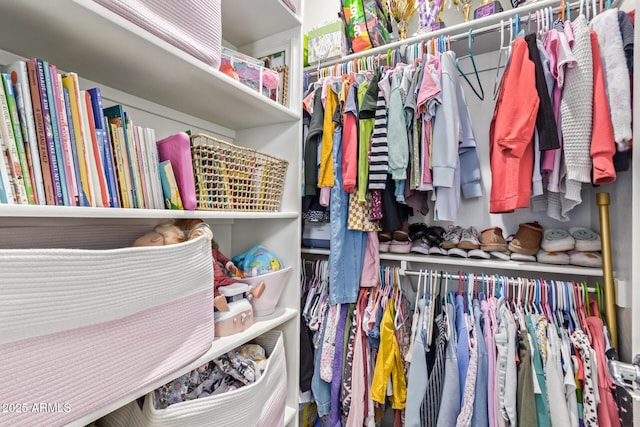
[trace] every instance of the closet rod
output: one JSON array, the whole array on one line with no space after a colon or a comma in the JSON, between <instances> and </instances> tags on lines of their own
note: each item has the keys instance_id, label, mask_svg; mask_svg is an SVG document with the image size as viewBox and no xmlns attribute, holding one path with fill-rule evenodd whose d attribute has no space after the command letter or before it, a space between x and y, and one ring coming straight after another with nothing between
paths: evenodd
<instances>
[{"instance_id":1,"label":"closet rod","mask_svg":"<svg viewBox=\"0 0 640 427\"><path fill-rule=\"evenodd\" d=\"M460 274L452 274L447 272L441 271L436 272L438 278L447 278L458 281L462 278L466 280L466 276L460 276ZM428 276L430 275L429 270L424 270L420 271L414 270L402 270L401 268L400 275L410 276L414 276L418 277L422 274ZM587 287L588 292L594 293L597 292L597 288ZM484 278L489 278L497 275L491 274L486 274ZM509 280L515 280L515 277L505 276L500 277L505 277ZM475 278L482 278L482 275L474 274ZM514 285L517 283L511 283ZM433 275L433 273L430 274Z\"/></svg>"},{"instance_id":2,"label":"closet rod","mask_svg":"<svg viewBox=\"0 0 640 427\"><path fill-rule=\"evenodd\" d=\"M388 50L425 41L444 35L450 35L449 41L467 39L470 28L475 36L493 32L509 25L509 18L519 15L521 24L535 20L535 11L549 7L553 7L553 13L559 13L561 5L561 0L546 0L502 12L497 14L454 25L454 26L418 35L402 40L397 41L361 52L334 59L303 68L311 75L316 75L319 70L337 64L348 62L365 57L386 54ZM579 9L579 0L570 2L570 10ZM615 0L611 7L615 7L620 0Z\"/></svg>"}]
</instances>

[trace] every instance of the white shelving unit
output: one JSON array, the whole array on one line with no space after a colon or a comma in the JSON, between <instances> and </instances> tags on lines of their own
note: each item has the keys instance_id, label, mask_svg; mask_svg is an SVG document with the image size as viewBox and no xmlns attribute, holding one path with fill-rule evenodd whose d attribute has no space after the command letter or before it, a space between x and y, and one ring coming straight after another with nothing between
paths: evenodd
<instances>
[{"instance_id":1,"label":"white shelving unit","mask_svg":"<svg viewBox=\"0 0 640 427\"><path fill-rule=\"evenodd\" d=\"M253 326L241 334L213 340L209 351L197 360L155 383L120 398L108 406L74 421L72 425L84 425L128 403L190 370L272 329L283 330L287 363L287 408L284 425L297 426L299 361L299 323L297 318L299 305L300 214L300 154L301 114L296 102L287 108L257 93L90 0L7 0L0 3L0 64L18 59L37 57L45 59L62 70L76 72L81 78L81 88L102 87L105 106L122 103L136 125L155 128L158 139L186 129L219 137L239 145L260 150L289 161L280 212L222 212L0 205L0 227L53 227L72 224L113 224L151 227L166 218L201 218L212 226L214 238L224 253L230 256L262 243L279 256L285 265L294 267L274 315L263 318L257 317ZM286 38L290 81L289 100L301 99L298 81L301 74L302 54L301 10L294 14L279 0L222 0L223 39L244 51L243 46L252 46L248 54L270 53L282 47L282 40ZM268 39L277 40L273 46L268 46ZM257 51L256 42L264 52Z\"/></svg>"}]
</instances>

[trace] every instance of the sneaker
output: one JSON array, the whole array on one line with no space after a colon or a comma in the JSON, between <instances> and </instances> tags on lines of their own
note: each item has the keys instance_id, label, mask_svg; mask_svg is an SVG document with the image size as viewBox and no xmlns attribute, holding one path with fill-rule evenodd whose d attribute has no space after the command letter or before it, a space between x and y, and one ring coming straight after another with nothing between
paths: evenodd
<instances>
[{"instance_id":1,"label":"sneaker","mask_svg":"<svg viewBox=\"0 0 640 427\"><path fill-rule=\"evenodd\" d=\"M530 256L533 256L535 262L535 255L540 248L540 244L542 237L543 229L538 222L533 222L531 223L521 223L516 234L508 246L510 251L513 253Z\"/></svg>"},{"instance_id":2,"label":"sneaker","mask_svg":"<svg viewBox=\"0 0 640 427\"><path fill-rule=\"evenodd\" d=\"M440 246L444 249L449 249L457 247L460 240L463 228L459 226L449 226L448 230L444 233L442 242Z\"/></svg>"},{"instance_id":3,"label":"sneaker","mask_svg":"<svg viewBox=\"0 0 640 427\"><path fill-rule=\"evenodd\" d=\"M478 232L472 225L471 227L464 229L463 230L458 244L458 248L467 250L480 249L480 242L479 240L480 236Z\"/></svg>"},{"instance_id":4,"label":"sneaker","mask_svg":"<svg viewBox=\"0 0 640 427\"><path fill-rule=\"evenodd\" d=\"M445 231L442 227L438 226L429 227L425 237L431 246L439 246L442 242Z\"/></svg>"},{"instance_id":5,"label":"sneaker","mask_svg":"<svg viewBox=\"0 0 640 427\"><path fill-rule=\"evenodd\" d=\"M579 251L588 252L594 252L601 251L601 240L599 235L591 230L587 228L581 227L574 227L569 229L569 232L575 240L575 250Z\"/></svg>"},{"instance_id":6,"label":"sneaker","mask_svg":"<svg viewBox=\"0 0 640 427\"><path fill-rule=\"evenodd\" d=\"M561 252L573 250L576 242L574 238L566 230L560 229L544 229L541 245L542 250L546 252Z\"/></svg>"},{"instance_id":7,"label":"sneaker","mask_svg":"<svg viewBox=\"0 0 640 427\"><path fill-rule=\"evenodd\" d=\"M446 256L448 254L448 250L444 249L439 246L431 246L429 250L429 255L444 255Z\"/></svg>"},{"instance_id":8,"label":"sneaker","mask_svg":"<svg viewBox=\"0 0 640 427\"><path fill-rule=\"evenodd\" d=\"M389 252L394 253L406 254L410 253L411 249L411 242L407 241L402 241L392 240L389 244Z\"/></svg>"},{"instance_id":9,"label":"sneaker","mask_svg":"<svg viewBox=\"0 0 640 427\"><path fill-rule=\"evenodd\" d=\"M481 233L481 250L488 252L504 252L508 249L500 227L491 227L484 229Z\"/></svg>"},{"instance_id":10,"label":"sneaker","mask_svg":"<svg viewBox=\"0 0 640 427\"><path fill-rule=\"evenodd\" d=\"M473 249L468 251L468 258L486 259L490 259L490 254L487 252L481 249Z\"/></svg>"},{"instance_id":11,"label":"sneaker","mask_svg":"<svg viewBox=\"0 0 640 427\"><path fill-rule=\"evenodd\" d=\"M409 250L413 253L417 253L427 255L429 254L430 247L429 244L425 238L422 238L418 240L413 242L411 246L411 250Z\"/></svg>"},{"instance_id":12,"label":"sneaker","mask_svg":"<svg viewBox=\"0 0 640 427\"><path fill-rule=\"evenodd\" d=\"M447 254L450 256L465 258L467 258L468 254L466 250L461 249L457 247L456 247L449 249Z\"/></svg>"},{"instance_id":13,"label":"sneaker","mask_svg":"<svg viewBox=\"0 0 640 427\"><path fill-rule=\"evenodd\" d=\"M409 236L410 240L414 241L418 241L428 233L430 227L423 223L414 223L409 225Z\"/></svg>"}]
</instances>

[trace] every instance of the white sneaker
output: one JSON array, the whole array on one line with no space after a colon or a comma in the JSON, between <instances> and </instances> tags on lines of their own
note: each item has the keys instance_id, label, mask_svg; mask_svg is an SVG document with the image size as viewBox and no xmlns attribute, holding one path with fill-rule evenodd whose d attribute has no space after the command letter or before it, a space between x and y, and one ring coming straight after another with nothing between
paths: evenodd
<instances>
[{"instance_id":1,"label":"white sneaker","mask_svg":"<svg viewBox=\"0 0 640 427\"><path fill-rule=\"evenodd\" d=\"M480 244L480 235L474 226L462 230L461 236L458 244L458 248L469 250L480 249L481 245Z\"/></svg>"},{"instance_id":2,"label":"white sneaker","mask_svg":"<svg viewBox=\"0 0 640 427\"><path fill-rule=\"evenodd\" d=\"M462 227L458 226L449 226L448 230L444 233L443 237L443 241L440 246L444 249L449 249L457 247L460 241L463 229Z\"/></svg>"}]
</instances>

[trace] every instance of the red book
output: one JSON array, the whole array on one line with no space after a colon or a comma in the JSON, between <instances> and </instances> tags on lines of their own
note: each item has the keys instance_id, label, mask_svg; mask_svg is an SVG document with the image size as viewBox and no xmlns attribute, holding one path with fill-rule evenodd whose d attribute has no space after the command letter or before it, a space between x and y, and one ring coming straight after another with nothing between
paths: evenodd
<instances>
[{"instance_id":1,"label":"red book","mask_svg":"<svg viewBox=\"0 0 640 427\"><path fill-rule=\"evenodd\" d=\"M27 61L27 66L30 90L32 100L32 104L34 112L34 119L36 131L38 148L39 152L45 192L46 205L56 205L56 199L54 189L53 179L51 175L51 171L47 146L47 142L44 125L44 119L42 111L40 96L40 92L37 75L36 59Z\"/></svg>"}]
</instances>

